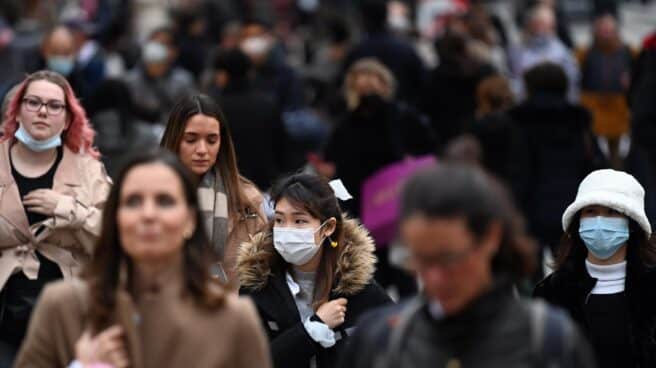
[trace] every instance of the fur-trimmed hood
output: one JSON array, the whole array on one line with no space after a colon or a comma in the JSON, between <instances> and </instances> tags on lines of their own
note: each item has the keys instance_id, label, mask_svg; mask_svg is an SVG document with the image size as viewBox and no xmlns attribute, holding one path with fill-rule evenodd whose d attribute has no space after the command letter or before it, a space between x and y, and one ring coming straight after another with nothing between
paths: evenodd
<instances>
[{"instance_id":1,"label":"fur-trimmed hood","mask_svg":"<svg viewBox=\"0 0 656 368\"><path fill-rule=\"evenodd\" d=\"M373 241L368 232L357 220L345 218L343 225L344 229L344 244L340 244L341 251L339 255L335 275L337 282L332 289L334 293L347 296L353 295L361 291L371 282L375 269L376 258L374 254L375 247ZM270 275L272 274L271 265L275 250L272 245L273 239L272 234L267 230L252 237L251 242L243 242L238 252L237 263L237 271L241 287L259 291L266 286Z\"/></svg>"}]
</instances>

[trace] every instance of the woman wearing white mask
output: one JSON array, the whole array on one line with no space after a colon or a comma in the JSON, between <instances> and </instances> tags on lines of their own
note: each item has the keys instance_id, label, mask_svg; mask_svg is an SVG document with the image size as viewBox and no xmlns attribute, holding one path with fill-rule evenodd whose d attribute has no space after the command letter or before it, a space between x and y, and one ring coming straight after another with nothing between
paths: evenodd
<instances>
[{"instance_id":1,"label":"woman wearing white mask","mask_svg":"<svg viewBox=\"0 0 656 368\"><path fill-rule=\"evenodd\" d=\"M82 108L65 78L56 72L40 71L28 76L18 87L8 106L4 127L4 136L0 142L0 366L6 366L22 341L33 306L45 284L55 279L73 277L90 256L101 227L101 211L110 188L110 181L99 158L99 152L92 147L94 133Z\"/></svg>"},{"instance_id":2,"label":"woman wearing white mask","mask_svg":"<svg viewBox=\"0 0 656 368\"><path fill-rule=\"evenodd\" d=\"M360 315L371 308L390 302L389 296L372 279L375 268L374 245L366 230L355 221L347 218L343 215L331 186L321 178L307 174L297 174L284 179L275 186L271 194L276 213L270 230L259 234L249 243L242 244L239 252L237 269L241 284L240 293L250 295L253 299L270 340L274 366L290 368L301 367L335 368L338 356Z\"/></svg>"},{"instance_id":3,"label":"woman wearing white mask","mask_svg":"<svg viewBox=\"0 0 656 368\"><path fill-rule=\"evenodd\" d=\"M644 189L632 176L620 171L607 169L593 172L581 182L576 199L564 212L562 222L565 233L559 249L555 272L537 285L534 295L566 309L581 326L595 349L600 368L623 367L656 367L656 298L655 294L656 274L653 270L656 263L656 248L651 241L651 227L644 211Z\"/></svg>"}]
</instances>

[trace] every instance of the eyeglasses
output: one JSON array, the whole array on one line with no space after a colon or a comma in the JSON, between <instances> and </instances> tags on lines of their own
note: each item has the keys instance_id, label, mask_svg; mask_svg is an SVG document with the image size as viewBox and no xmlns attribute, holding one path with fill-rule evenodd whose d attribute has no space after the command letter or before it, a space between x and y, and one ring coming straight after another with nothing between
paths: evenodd
<instances>
[{"instance_id":1,"label":"eyeglasses","mask_svg":"<svg viewBox=\"0 0 656 368\"><path fill-rule=\"evenodd\" d=\"M56 116L61 114L65 109L66 105L60 101L52 100L44 102L37 98L33 97L27 97L22 100L27 111L34 112L38 112L44 105L48 114L52 116Z\"/></svg>"},{"instance_id":2,"label":"eyeglasses","mask_svg":"<svg viewBox=\"0 0 656 368\"><path fill-rule=\"evenodd\" d=\"M451 270L462 263L477 247L474 246L458 252L450 252L428 257L421 257L413 256L412 259L413 264L419 269L424 269L436 267L446 270Z\"/></svg>"}]
</instances>

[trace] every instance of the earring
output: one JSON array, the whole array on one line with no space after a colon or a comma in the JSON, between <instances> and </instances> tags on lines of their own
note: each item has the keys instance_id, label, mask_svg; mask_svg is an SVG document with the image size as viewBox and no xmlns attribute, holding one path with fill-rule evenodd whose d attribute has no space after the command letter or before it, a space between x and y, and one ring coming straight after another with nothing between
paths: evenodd
<instances>
[{"instance_id":1,"label":"earring","mask_svg":"<svg viewBox=\"0 0 656 368\"><path fill-rule=\"evenodd\" d=\"M332 238L329 237L330 245L332 248L336 248L338 246L338 242L337 241L333 241Z\"/></svg>"}]
</instances>

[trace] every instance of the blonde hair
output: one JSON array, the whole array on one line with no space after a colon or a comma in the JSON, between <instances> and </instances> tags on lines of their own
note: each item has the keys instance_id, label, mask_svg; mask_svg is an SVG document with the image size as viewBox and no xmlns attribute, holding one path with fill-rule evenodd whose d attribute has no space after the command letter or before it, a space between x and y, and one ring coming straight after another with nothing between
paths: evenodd
<instances>
[{"instance_id":1,"label":"blonde hair","mask_svg":"<svg viewBox=\"0 0 656 368\"><path fill-rule=\"evenodd\" d=\"M387 87L382 97L387 100L391 100L395 94L396 88L396 80L390 69L375 58L364 58L353 64L348 70L345 77L344 89L345 98L349 109L354 109L359 103L359 96L353 87L358 74L365 73L373 74L379 77L383 84Z\"/></svg>"}]
</instances>

